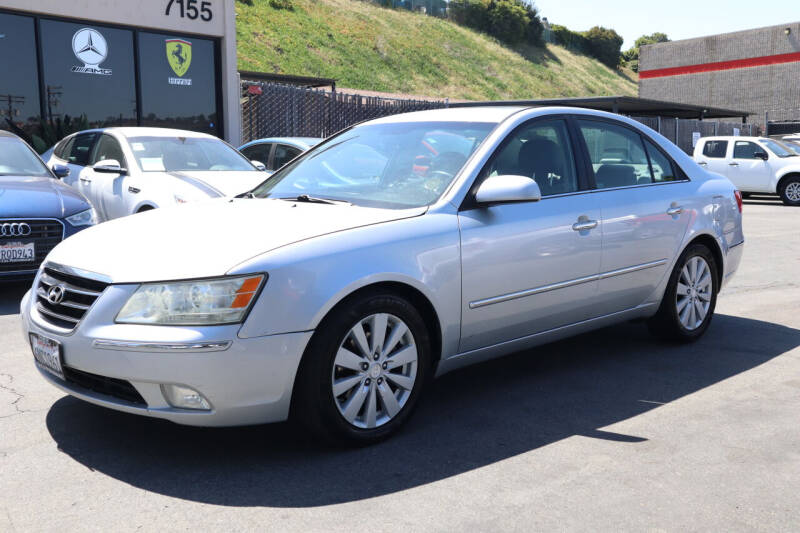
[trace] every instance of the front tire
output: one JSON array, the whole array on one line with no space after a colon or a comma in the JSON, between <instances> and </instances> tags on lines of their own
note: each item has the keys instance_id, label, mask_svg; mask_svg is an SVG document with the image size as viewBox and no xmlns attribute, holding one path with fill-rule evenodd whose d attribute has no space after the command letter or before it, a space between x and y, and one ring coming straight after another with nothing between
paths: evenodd
<instances>
[{"instance_id":1,"label":"front tire","mask_svg":"<svg viewBox=\"0 0 800 533\"><path fill-rule=\"evenodd\" d=\"M712 319L719 287L716 262L710 250L703 244L693 244L688 247L679 258L671 275L658 312L647 322L651 332L662 338L684 342L693 342L704 334Z\"/></svg>"},{"instance_id":2,"label":"front tire","mask_svg":"<svg viewBox=\"0 0 800 533\"><path fill-rule=\"evenodd\" d=\"M780 198L785 205L790 206L800 206L800 176L791 176L783 181L778 192Z\"/></svg>"},{"instance_id":3,"label":"front tire","mask_svg":"<svg viewBox=\"0 0 800 533\"><path fill-rule=\"evenodd\" d=\"M314 435L333 443L363 445L381 441L397 431L409 418L429 377L431 356L429 333L419 312L404 298L388 292L373 292L360 295L338 307L323 320L309 344L297 378L291 417Z\"/></svg>"}]
</instances>

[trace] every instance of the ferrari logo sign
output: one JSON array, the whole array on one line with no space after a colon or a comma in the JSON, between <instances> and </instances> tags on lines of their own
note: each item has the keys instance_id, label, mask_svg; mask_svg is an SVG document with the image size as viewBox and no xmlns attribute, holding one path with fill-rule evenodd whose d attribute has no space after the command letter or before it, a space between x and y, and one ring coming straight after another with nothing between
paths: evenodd
<instances>
[{"instance_id":1,"label":"ferrari logo sign","mask_svg":"<svg viewBox=\"0 0 800 533\"><path fill-rule=\"evenodd\" d=\"M178 77L183 77L189 69L192 58L192 46L191 42L181 39L168 39L166 42L166 52L169 65Z\"/></svg>"}]
</instances>

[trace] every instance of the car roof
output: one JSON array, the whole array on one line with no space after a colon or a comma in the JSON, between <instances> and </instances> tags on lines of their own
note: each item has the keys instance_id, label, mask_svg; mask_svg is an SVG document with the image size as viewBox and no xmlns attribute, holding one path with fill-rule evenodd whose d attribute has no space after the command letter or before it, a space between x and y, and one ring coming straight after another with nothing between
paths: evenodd
<instances>
[{"instance_id":1,"label":"car roof","mask_svg":"<svg viewBox=\"0 0 800 533\"><path fill-rule=\"evenodd\" d=\"M387 116L369 121L368 124L375 124L398 123L420 121L467 122L478 122L499 123L518 112L528 108L524 106L476 106L474 107L460 107L425 110Z\"/></svg>"},{"instance_id":2,"label":"car roof","mask_svg":"<svg viewBox=\"0 0 800 533\"><path fill-rule=\"evenodd\" d=\"M310 148L321 142L324 138L310 137L270 137L266 138L261 138L250 141L240 147L243 148L256 144L275 143L288 144L299 148L306 149Z\"/></svg>"},{"instance_id":3,"label":"car roof","mask_svg":"<svg viewBox=\"0 0 800 533\"><path fill-rule=\"evenodd\" d=\"M763 137L749 136L705 136L700 139L704 141L713 140L731 140L756 141L771 140Z\"/></svg>"},{"instance_id":4,"label":"car roof","mask_svg":"<svg viewBox=\"0 0 800 533\"><path fill-rule=\"evenodd\" d=\"M216 139L217 137L208 134L193 131L169 128L149 127L114 127L86 129L75 133L76 134L88 132L112 132L121 135L126 138L131 137L145 136L158 137L181 137L204 138L211 138Z\"/></svg>"}]
</instances>

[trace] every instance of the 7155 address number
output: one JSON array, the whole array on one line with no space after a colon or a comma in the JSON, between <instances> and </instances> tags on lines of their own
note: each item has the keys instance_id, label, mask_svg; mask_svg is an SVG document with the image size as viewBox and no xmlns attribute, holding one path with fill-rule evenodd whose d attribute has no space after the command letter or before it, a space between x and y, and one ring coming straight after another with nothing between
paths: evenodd
<instances>
[{"instance_id":1,"label":"7155 address number","mask_svg":"<svg viewBox=\"0 0 800 533\"><path fill-rule=\"evenodd\" d=\"M174 5L179 6L179 16L182 18L188 18L192 20L200 19L204 21L211 21L213 18L213 13L211 9L211 2L207 0L169 0L166 7L165 15L169 16Z\"/></svg>"}]
</instances>

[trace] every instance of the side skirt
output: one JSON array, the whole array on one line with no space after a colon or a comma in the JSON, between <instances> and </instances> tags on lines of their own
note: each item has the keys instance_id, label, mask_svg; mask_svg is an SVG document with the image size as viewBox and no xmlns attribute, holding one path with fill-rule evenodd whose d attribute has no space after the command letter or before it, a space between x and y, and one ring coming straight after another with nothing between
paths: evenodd
<instances>
[{"instance_id":1,"label":"side skirt","mask_svg":"<svg viewBox=\"0 0 800 533\"><path fill-rule=\"evenodd\" d=\"M650 317L657 310L658 302L644 304L630 309L552 329L485 347L453 355L439 362L436 372L436 377L465 366L492 359L572 336L636 318Z\"/></svg>"}]
</instances>

